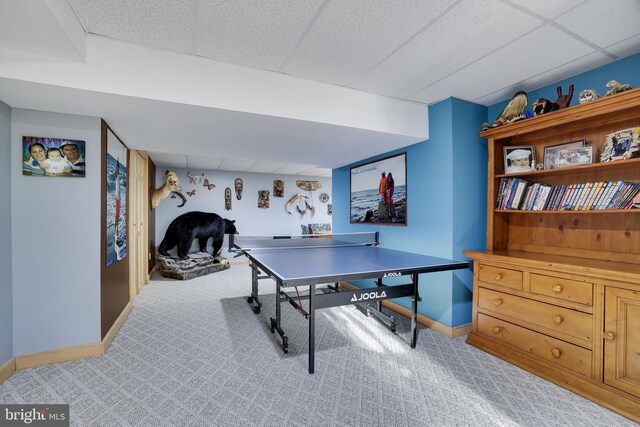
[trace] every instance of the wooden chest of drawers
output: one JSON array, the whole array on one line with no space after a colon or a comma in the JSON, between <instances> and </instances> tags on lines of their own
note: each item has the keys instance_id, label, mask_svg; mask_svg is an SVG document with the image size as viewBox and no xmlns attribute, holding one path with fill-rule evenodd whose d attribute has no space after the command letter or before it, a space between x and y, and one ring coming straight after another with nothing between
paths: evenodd
<instances>
[{"instance_id":1,"label":"wooden chest of drawers","mask_svg":"<svg viewBox=\"0 0 640 427\"><path fill-rule=\"evenodd\" d=\"M550 266L544 255L537 256L523 255L522 259L495 257L487 253L465 252L475 260L472 329L467 342L612 409L636 421L640 421L640 280L611 272L593 272L586 268Z\"/></svg>"},{"instance_id":2,"label":"wooden chest of drawers","mask_svg":"<svg viewBox=\"0 0 640 427\"><path fill-rule=\"evenodd\" d=\"M479 287L478 307L481 311L510 321L567 341L576 342L590 349L593 338L593 315L559 306L501 292Z\"/></svg>"},{"instance_id":3,"label":"wooden chest of drawers","mask_svg":"<svg viewBox=\"0 0 640 427\"><path fill-rule=\"evenodd\" d=\"M640 158L509 173L505 169L507 148L530 146L536 159L546 158L547 148L571 141L581 140L599 154L607 150L607 134L640 124L640 89L633 89L619 94L503 126L488 129L480 133L487 143L486 251L463 252L475 260L472 329L467 342L630 418L640 423L640 209L594 209L577 196L585 188L597 191L614 182L640 182ZM541 210L533 210L512 201L523 183L525 188L524 199L546 197L540 188L550 188L548 202L567 189L576 199L554 209L538 204Z\"/></svg>"},{"instance_id":4,"label":"wooden chest of drawers","mask_svg":"<svg viewBox=\"0 0 640 427\"><path fill-rule=\"evenodd\" d=\"M515 324L494 318L480 313L478 317L478 332L515 347L519 349L588 377L592 376L592 351L543 334L519 326Z\"/></svg>"}]
</instances>

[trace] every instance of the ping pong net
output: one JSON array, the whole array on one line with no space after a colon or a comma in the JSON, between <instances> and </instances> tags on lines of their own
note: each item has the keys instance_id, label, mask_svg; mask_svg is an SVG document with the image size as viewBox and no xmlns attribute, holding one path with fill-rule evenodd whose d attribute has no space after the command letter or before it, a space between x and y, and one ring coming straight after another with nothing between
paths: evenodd
<instances>
[{"instance_id":1,"label":"ping pong net","mask_svg":"<svg viewBox=\"0 0 640 427\"><path fill-rule=\"evenodd\" d=\"M341 247L352 246L370 246L379 244L379 232L361 232L359 233L346 233L306 235L245 236L237 235L229 235L229 252L241 254L248 251L257 250L285 249L298 248L302 249L311 248Z\"/></svg>"}]
</instances>

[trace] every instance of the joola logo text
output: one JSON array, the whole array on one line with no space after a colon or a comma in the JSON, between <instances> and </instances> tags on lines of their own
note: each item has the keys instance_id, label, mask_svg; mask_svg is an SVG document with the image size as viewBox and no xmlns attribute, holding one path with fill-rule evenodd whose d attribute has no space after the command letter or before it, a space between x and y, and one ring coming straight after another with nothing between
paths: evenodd
<instances>
[{"instance_id":1,"label":"joola logo text","mask_svg":"<svg viewBox=\"0 0 640 427\"><path fill-rule=\"evenodd\" d=\"M384 298L387 296L385 291L380 292L380 293L376 291L371 291L373 292L364 293L359 296L359 298L357 294L352 295L351 302L354 302L367 301L365 300Z\"/></svg>"},{"instance_id":2,"label":"joola logo text","mask_svg":"<svg viewBox=\"0 0 640 427\"><path fill-rule=\"evenodd\" d=\"M385 273L383 277L383 278L390 277L396 277L401 276L401 273L399 272L391 272L389 273Z\"/></svg>"}]
</instances>

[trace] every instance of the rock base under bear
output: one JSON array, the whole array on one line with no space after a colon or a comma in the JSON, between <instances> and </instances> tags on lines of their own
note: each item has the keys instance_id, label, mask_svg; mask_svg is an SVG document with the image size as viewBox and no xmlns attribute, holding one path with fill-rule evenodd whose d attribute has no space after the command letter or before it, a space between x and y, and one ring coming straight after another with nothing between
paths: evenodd
<instances>
[{"instance_id":1,"label":"rock base under bear","mask_svg":"<svg viewBox=\"0 0 640 427\"><path fill-rule=\"evenodd\" d=\"M207 252L198 252L190 254L188 259L182 260L176 257L158 256L156 260L156 265L158 270L162 276L182 280L187 280L220 271L230 268L229 260L221 257L215 258ZM220 262L214 263L216 258Z\"/></svg>"}]
</instances>

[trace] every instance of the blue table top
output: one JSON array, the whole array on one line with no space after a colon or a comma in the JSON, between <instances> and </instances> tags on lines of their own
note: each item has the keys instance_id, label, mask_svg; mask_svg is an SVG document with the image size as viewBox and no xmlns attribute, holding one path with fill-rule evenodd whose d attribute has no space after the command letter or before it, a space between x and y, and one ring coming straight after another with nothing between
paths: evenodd
<instances>
[{"instance_id":1,"label":"blue table top","mask_svg":"<svg viewBox=\"0 0 640 427\"><path fill-rule=\"evenodd\" d=\"M348 247L327 247L276 249L258 249L247 252L247 256L266 273L281 281L283 286L293 286L318 283L326 283L344 280L354 280L375 277L380 277L384 274L392 275L422 273L467 268L469 262L446 259L425 255L384 248L377 246L350 246Z\"/></svg>"}]
</instances>

